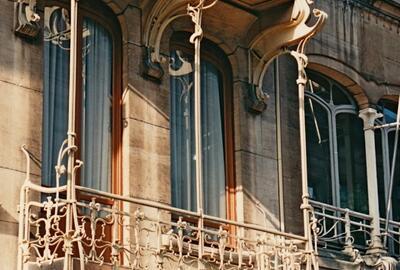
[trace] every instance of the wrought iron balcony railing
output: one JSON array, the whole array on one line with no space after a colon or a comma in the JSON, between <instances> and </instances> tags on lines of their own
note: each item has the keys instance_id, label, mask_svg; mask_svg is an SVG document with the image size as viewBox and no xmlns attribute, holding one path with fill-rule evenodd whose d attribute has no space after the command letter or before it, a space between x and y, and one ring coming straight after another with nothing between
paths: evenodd
<instances>
[{"instance_id":1,"label":"wrought iron balcony railing","mask_svg":"<svg viewBox=\"0 0 400 270\"><path fill-rule=\"evenodd\" d=\"M24 269L27 264L40 266L59 263L64 265L63 269L69 269L67 259L79 261L83 270L87 263L125 267L129 269L187 269L191 267L202 269L284 269L288 270L317 268L313 252L307 248L307 239L301 236L284 233L253 224L246 224L172 207L168 205L148 200L117 195L80 186L70 185L48 188L32 183L29 178L29 163L27 177L21 191L19 230L19 269Z\"/></svg>"},{"instance_id":2,"label":"wrought iron balcony railing","mask_svg":"<svg viewBox=\"0 0 400 270\"><path fill-rule=\"evenodd\" d=\"M300 265L304 263L309 255L305 248L305 239L302 237L269 230L256 225L244 224L174 208L166 205L150 201L116 195L76 186L77 192L92 196L91 201L68 201L61 197L68 187L64 186L59 187L60 197L56 200L55 188L44 188L31 184L25 186L21 202L22 230L20 241L24 263L45 264L64 256L65 252L72 252L73 256L78 257L85 262L89 261L100 265L107 263L118 265L125 265L133 269L176 269L185 265L207 264L224 269L300 269ZM39 192L48 198L42 202L38 200L28 200L28 192ZM73 219L72 231L64 231L69 213ZM211 225L204 224L218 224L217 228Z\"/></svg>"},{"instance_id":3,"label":"wrought iron balcony railing","mask_svg":"<svg viewBox=\"0 0 400 270\"><path fill-rule=\"evenodd\" d=\"M311 214L312 223L314 223L314 228L313 230L318 247L322 249L345 251L348 255L355 256L359 253L363 254L367 251L371 244L371 237L373 228L372 223L373 218L368 215L350 210L337 207L327 204L315 201L309 201L312 207ZM384 244L383 238L387 236L386 246L384 247L389 255L396 258L400 258L400 222L393 221L389 221L389 230L385 233L385 219L380 219L380 238Z\"/></svg>"}]
</instances>

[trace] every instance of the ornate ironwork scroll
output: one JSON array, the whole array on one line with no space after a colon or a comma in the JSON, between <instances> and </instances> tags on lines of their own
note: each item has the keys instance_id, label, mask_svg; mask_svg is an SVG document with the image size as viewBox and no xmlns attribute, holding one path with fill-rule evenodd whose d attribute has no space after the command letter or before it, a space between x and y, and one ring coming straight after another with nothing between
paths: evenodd
<instances>
[{"instance_id":1,"label":"ornate ironwork scroll","mask_svg":"<svg viewBox=\"0 0 400 270\"><path fill-rule=\"evenodd\" d=\"M20 248L18 270L28 265L35 265L39 267L64 263L64 270L72 269L72 264L66 263L69 255L71 260L79 260L82 270L89 264L100 266L104 265L134 269L185 269L192 267L203 269L228 269L237 270L242 269L278 270L283 269L292 270L301 269L310 259L310 253L306 246L306 239L303 237L271 230L264 227L222 219L172 207L168 205L142 199L117 195L75 185L75 190L89 199L68 199L68 185L51 188L46 188L32 183L29 177L30 166L28 153L23 149L27 157L27 173L26 180L21 191L19 244ZM60 149L60 158L65 153L70 153L68 146ZM61 164L57 164L57 171L65 174L65 167ZM67 223L68 214L74 222L68 231ZM43 196L30 196L37 192L48 196L42 201ZM219 224L219 227L205 226L205 224ZM81 163L75 166L74 174ZM125 235L119 235L122 230Z\"/></svg>"}]
</instances>

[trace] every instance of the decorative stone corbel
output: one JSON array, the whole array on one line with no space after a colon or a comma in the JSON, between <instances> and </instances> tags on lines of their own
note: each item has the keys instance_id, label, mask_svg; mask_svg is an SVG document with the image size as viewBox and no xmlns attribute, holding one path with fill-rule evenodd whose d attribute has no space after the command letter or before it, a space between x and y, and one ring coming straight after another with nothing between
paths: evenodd
<instances>
[{"instance_id":1,"label":"decorative stone corbel","mask_svg":"<svg viewBox=\"0 0 400 270\"><path fill-rule=\"evenodd\" d=\"M247 100L246 104L249 111L257 114L262 112L266 110L267 106L267 103L270 97L267 93L262 90L258 85L250 83L248 83L247 86Z\"/></svg>"},{"instance_id":2,"label":"decorative stone corbel","mask_svg":"<svg viewBox=\"0 0 400 270\"><path fill-rule=\"evenodd\" d=\"M160 0L155 3L151 10L144 27L144 36L145 48L143 56L144 58L143 64L144 62L143 74L144 76L153 80L160 81L164 73L160 64L167 60L160 54L162 36L169 25L176 20L183 17L190 17L194 14L192 9L197 7L191 5L193 1L185 0ZM200 9L204 10L208 9L215 5L217 1L209 1L211 4L205 4L204 1L199 1L205 5Z\"/></svg>"},{"instance_id":3,"label":"decorative stone corbel","mask_svg":"<svg viewBox=\"0 0 400 270\"><path fill-rule=\"evenodd\" d=\"M164 70L161 66L160 62L153 61L151 57L152 53L152 48L148 47L144 47L143 50L144 50L143 55L143 76L151 80L158 82L160 82L164 74Z\"/></svg>"},{"instance_id":4,"label":"decorative stone corbel","mask_svg":"<svg viewBox=\"0 0 400 270\"><path fill-rule=\"evenodd\" d=\"M39 23L40 17L36 12L36 0L19 0L16 5L16 14L17 18L16 22L15 33L22 36L30 38L34 38L38 35L40 31L40 27Z\"/></svg>"},{"instance_id":5,"label":"decorative stone corbel","mask_svg":"<svg viewBox=\"0 0 400 270\"><path fill-rule=\"evenodd\" d=\"M304 50L304 44L322 28L327 17L326 13L317 9L313 9L313 15L318 19L313 26L309 26L305 23L310 19L310 5L313 2L309 0L296 0L293 7L291 18L289 21L279 25L265 29L250 39L248 59L249 77L248 85L249 85L248 98L250 102L248 105L251 111L259 113L263 112L267 108L268 95L264 92L262 83L265 74L272 60L279 55L288 52L287 48L296 44L301 44L297 51L302 53ZM257 55L256 59L253 55Z\"/></svg>"},{"instance_id":6,"label":"decorative stone corbel","mask_svg":"<svg viewBox=\"0 0 400 270\"><path fill-rule=\"evenodd\" d=\"M146 21L144 28L144 36L145 48L143 56L144 58L144 62L143 75L148 78L159 82L164 74L161 64L165 60L160 53L161 40L164 32L169 25L176 19L189 15L187 11L187 6L190 1L174 0L160 0L154 5Z\"/></svg>"}]
</instances>

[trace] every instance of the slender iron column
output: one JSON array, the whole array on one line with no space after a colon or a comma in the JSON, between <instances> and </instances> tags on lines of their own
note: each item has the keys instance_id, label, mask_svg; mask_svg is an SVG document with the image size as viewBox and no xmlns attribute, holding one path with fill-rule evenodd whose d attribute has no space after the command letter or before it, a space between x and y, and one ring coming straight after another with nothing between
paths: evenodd
<instances>
[{"instance_id":1,"label":"slender iron column","mask_svg":"<svg viewBox=\"0 0 400 270\"><path fill-rule=\"evenodd\" d=\"M204 239L203 230L203 195L202 156L202 140L201 117L201 61L200 57L202 34L201 22L202 16L202 12L204 1L200 0L197 6L188 5L188 13L191 17L194 24L194 33L190 36L190 41L194 46L194 103L195 137L195 157L196 169L195 167L196 175L196 195L197 211L200 216L198 223L199 236L198 265L199 270L204 268L201 261L203 254Z\"/></svg>"},{"instance_id":2,"label":"slender iron column","mask_svg":"<svg viewBox=\"0 0 400 270\"><path fill-rule=\"evenodd\" d=\"M75 187L73 181L74 166L75 160L74 152L73 148L75 147L75 111L76 89L76 81L77 73L76 75L77 59L77 34L78 22L77 24L78 16L78 0L71 0L70 5L70 48L69 78L69 90L68 113L68 131L67 138L69 151L68 154L67 177L67 203L68 201L66 212L66 226L64 242L65 255L64 262L64 270L70 270L73 268L72 261L72 241L73 235L72 224L73 220L72 215L73 210L72 207L72 199L74 199L74 191Z\"/></svg>"},{"instance_id":3,"label":"slender iron column","mask_svg":"<svg viewBox=\"0 0 400 270\"><path fill-rule=\"evenodd\" d=\"M299 45L297 51L292 51L291 54L296 60L298 69L298 78L296 82L298 86L298 92L299 106L298 110L299 116L300 149L301 155L301 170L302 192L302 203L301 208L303 212L304 237L307 239L306 248L311 255L307 260L306 269L309 270L313 268L318 269L318 262L315 258L316 250L313 250L313 245L310 224L310 212L312 208L309 202L308 183L307 158L306 139L305 116L305 87L307 80L305 69L308 63L308 57L303 53L306 40L303 40Z\"/></svg>"},{"instance_id":4,"label":"slender iron column","mask_svg":"<svg viewBox=\"0 0 400 270\"><path fill-rule=\"evenodd\" d=\"M280 230L285 232L285 228L284 195L283 171L282 152L282 139L281 134L282 130L281 123L281 117L280 84L279 79L280 81L279 66L279 58L277 57L274 62L274 67L275 97L276 122L276 131L277 153L278 180L279 200L279 208Z\"/></svg>"},{"instance_id":5,"label":"slender iron column","mask_svg":"<svg viewBox=\"0 0 400 270\"><path fill-rule=\"evenodd\" d=\"M196 6L188 5L187 12L194 24L194 31L190 38L190 43L194 44L194 95L195 137L195 150L196 172L196 193L197 211L200 217L198 223L199 234L198 269L205 269L202 262L204 242L204 235L203 231L204 225L203 192L202 157L202 140L201 117L201 41L203 36L202 21L203 10L210 8L216 4L218 0L214 0L210 5L204 5L205 0L199 0L199 2Z\"/></svg>"}]
</instances>

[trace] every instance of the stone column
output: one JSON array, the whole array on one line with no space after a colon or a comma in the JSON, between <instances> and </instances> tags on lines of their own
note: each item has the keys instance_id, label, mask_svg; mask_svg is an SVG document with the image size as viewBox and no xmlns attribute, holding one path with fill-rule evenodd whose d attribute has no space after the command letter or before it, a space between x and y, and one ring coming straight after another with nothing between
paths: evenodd
<instances>
[{"instance_id":1,"label":"stone column","mask_svg":"<svg viewBox=\"0 0 400 270\"><path fill-rule=\"evenodd\" d=\"M377 177L376 161L375 144L375 137L374 130L370 128L373 127L376 119L382 117L375 109L371 108L367 108L359 111L359 116L364 122L365 151L366 158L367 176L368 198L369 209L369 213L372 218L372 225L373 227L371 235L371 244L367 253L371 254L374 253L385 253L380 236L380 221L378 192Z\"/></svg>"}]
</instances>

